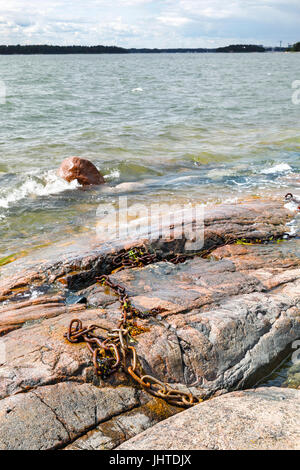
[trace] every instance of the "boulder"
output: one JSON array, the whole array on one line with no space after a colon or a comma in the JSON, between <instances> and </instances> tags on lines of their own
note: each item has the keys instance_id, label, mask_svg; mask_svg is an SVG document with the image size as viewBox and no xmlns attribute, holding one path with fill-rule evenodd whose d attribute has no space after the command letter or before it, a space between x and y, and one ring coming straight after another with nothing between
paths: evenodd
<instances>
[{"instance_id":1,"label":"boulder","mask_svg":"<svg viewBox=\"0 0 300 470\"><path fill-rule=\"evenodd\" d=\"M97 185L104 184L105 180L101 174L97 169L93 163L88 160L78 157L69 157L63 161L58 171L58 175L65 180L69 182L77 180L81 186L93 185Z\"/></svg>"},{"instance_id":2,"label":"boulder","mask_svg":"<svg viewBox=\"0 0 300 470\"><path fill-rule=\"evenodd\" d=\"M300 391L296 390L270 387L231 393L196 406L153 426L150 430L144 432L122 444L115 450L300 450Z\"/></svg>"}]
</instances>

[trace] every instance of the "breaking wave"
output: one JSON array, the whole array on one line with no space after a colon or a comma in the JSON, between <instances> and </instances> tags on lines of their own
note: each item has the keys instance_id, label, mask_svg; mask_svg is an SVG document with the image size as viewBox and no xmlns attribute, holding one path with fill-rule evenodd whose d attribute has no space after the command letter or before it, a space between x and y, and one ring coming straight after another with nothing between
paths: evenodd
<instances>
[{"instance_id":1,"label":"breaking wave","mask_svg":"<svg viewBox=\"0 0 300 470\"><path fill-rule=\"evenodd\" d=\"M55 170L45 172L43 175L38 176L33 174L25 175L25 181L17 187L13 189L11 188L0 190L0 208L6 209L17 202L27 197L42 196L57 194L68 190L72 190L81 187L77 180L75 180L69 183L57 176Z\"/></svg>"},{"instance_id":2,"label":"breaking wave","mask_svg":"<svg viewBox=\"0 0 300 470\"><path fill-rule=\"evenodd\" d=\"M281 163L267 169L262 170L261 173L264 174L270 174L283 173L292 171L292 169L289 164L283 163Z\"/></svg>"}]
</instances>

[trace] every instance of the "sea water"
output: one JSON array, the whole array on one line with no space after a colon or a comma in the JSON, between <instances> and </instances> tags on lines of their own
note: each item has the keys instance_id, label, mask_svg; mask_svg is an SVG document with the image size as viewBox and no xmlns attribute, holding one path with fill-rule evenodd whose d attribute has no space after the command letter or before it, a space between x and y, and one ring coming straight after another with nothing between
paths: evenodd
<instances>
[{"instance_id":1,"label":"sea water","mask_svg":"<svg viewBox=\"0 0 300 470\"><path fill-rule=\"evenodd\" d=\"M0 56L0 78L3 90L0 106L0 258L4 263L40 246L78 234L95 231L98 205L109 203L117 204L120 194L128 196L129 204L140 203L145 205L169 202L214 204L259 197L283 198L286 192L300 193L300 104L296 98L295 81L300 79L300 54L269 53L263 54L140 54L116 55ZM74 155L90 159L103 174L107 182L106 187L84 189L75 181L69 184L57 177L56 171L63 159Z\"/></svg>"}]
</instances>

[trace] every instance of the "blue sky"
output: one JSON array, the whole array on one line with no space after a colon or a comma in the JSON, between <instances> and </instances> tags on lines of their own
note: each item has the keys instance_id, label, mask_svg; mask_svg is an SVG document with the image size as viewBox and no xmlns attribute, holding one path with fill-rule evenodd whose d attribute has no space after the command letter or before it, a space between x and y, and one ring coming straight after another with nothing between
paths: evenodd
<instances>
[{"instance_id":1,"label":"blue sky","mask_svg":"<svg viewBox=\"0 0 300 470\"><path fill-rule=\"evenodd\" d=\"M252 43L268 45L279 45L280 39L285 44L300 41L300 0L168 0L162 1L148 0L0 0L0 44L33 44L42 43L66 45L75 44L92 45L99 44L129 47L213 47L237 43Z\"/></svg>"}]
</instances>

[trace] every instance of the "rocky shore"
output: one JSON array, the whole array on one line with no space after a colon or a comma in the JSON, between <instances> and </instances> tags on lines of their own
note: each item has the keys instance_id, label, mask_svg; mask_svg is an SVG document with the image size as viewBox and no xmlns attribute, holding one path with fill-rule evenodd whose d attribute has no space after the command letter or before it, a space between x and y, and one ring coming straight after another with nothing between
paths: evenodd
<instances>
[{"instance_id":1,"label":"rocky shore","mask_svg":"<svg viewBox=\"0 0 300 470\"><path fill-rule=\"evenodd\" d=\"M289 354L292 343L300 338L300 239L283 239L293 216L280 202L249 201L242 204L222 205L206 210L204 224L204 247L194 257L187 249L187 240L174 238L153 240L145 239L103 243L95 238L77 239L38 251L31 257L20 259L2 268L0 282L0 346L0 449L106 449L237 448L299 448L300 389L252 388ZM143 330L137 337L136 348L140 365L145 373L204 399L203 403L185 411L145 392L121 369L104 380L95 374L90 354L84 344L70 344L64 337L72 318L81 319L84 325L99 324L104 330L115 328L120 316L119 303L113 292L96 282L96 276L107 274L112 281L124 287L133 306L143 312L157 312L137 321ZM116 270L116 257L137 246L155 255L152 262L145 266ZM171 262L177 254L190 256L178 260L178 265ZM194 439L188 439L186 422L193 431Z\"/></svg>"},{"instance_id":2,"label":"rocky shore","mask_svg":"<svg viewBox=\"0 0 300 470\"><path fill-rule=\"evenodd\" d=\"M233 392L206 402L166 420L150 429L129 440L116 449L121 450L255 450L300 450L300 430L299 426L300 404L300 390L286 389L271 387L237 392Z\"/></svg>"}]
</instances>

